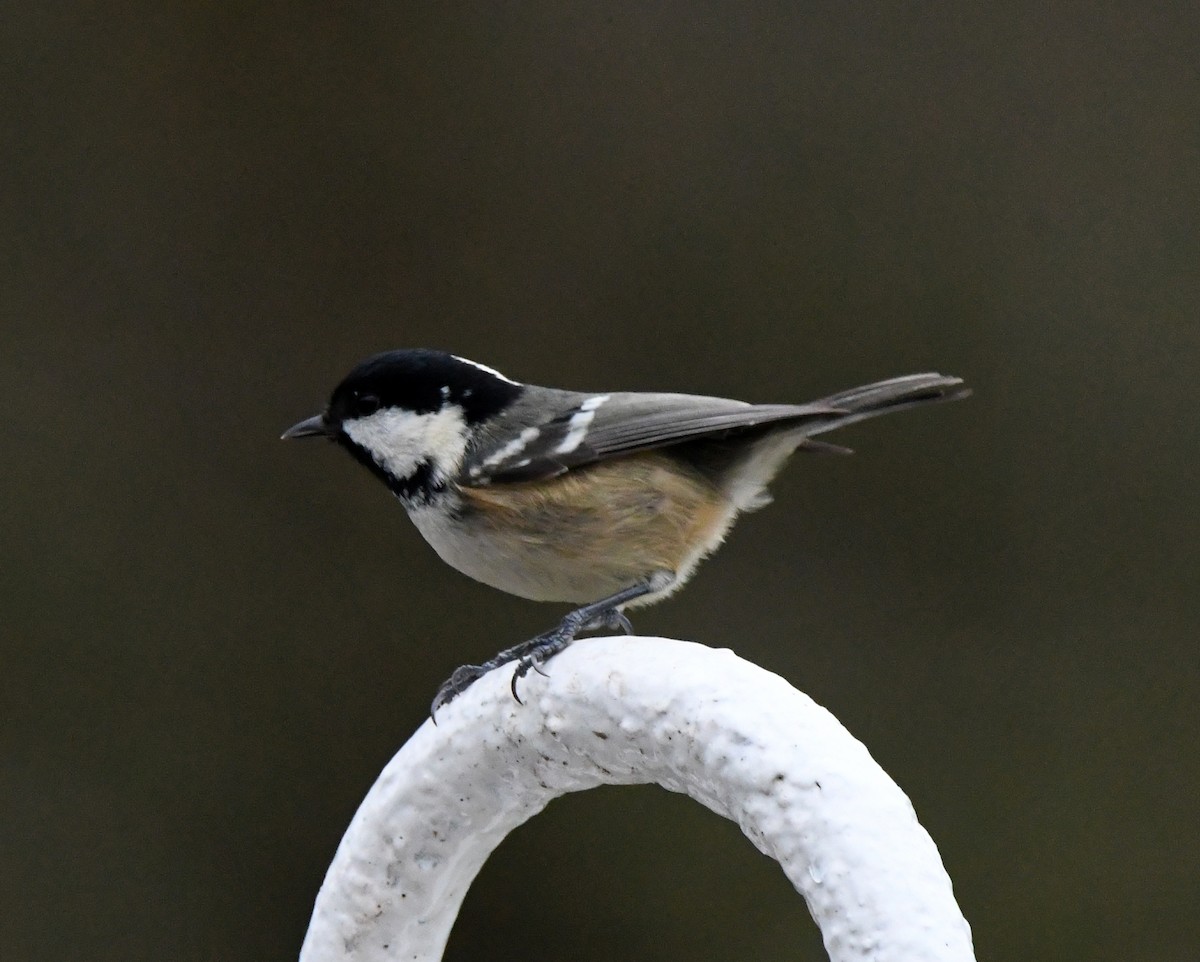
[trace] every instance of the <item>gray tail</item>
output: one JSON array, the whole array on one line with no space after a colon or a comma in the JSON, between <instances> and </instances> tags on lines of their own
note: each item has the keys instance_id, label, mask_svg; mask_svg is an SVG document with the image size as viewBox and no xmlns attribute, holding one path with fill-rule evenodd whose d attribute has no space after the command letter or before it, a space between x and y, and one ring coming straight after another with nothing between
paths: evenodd
<instances>
[{"instance_id":1,"label":"gray tail","mask_svg":"<svg viewBox=\"0 0 1200 962\"><path fill-rule=\"evenodd\" d=\"M964 387L960 378L934 373L923 373L889 379L841 392L813 402L812 407L826 407L834 410L826 417L814 419L804 425L804 435L810 436L843 427L865 419L925 404L954 400L970 396L971 390ZM801 444L801 450L844 450L820 441Z\"/></svg>"}]
</instances>

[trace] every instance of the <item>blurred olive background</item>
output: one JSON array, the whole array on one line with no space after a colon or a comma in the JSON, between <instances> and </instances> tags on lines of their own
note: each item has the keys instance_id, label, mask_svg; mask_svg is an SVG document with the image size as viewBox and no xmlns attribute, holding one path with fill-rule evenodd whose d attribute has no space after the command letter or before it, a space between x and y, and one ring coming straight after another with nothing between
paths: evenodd
<instances>
[{"instance_id":1,"label":"blurred olive background","mask_svg":"<svg viewBox=\"0 0 1200 962\"><path fill-rule=\"evenodd\" d=\"M639 630L727 646L785 676L835 712L904 787L940 848L983 959L1194 960L1197 946L1200 456L1200 9L1194 4L706 2L644 4L182 3L107 4L9 4L0 57L0 369L3 500L0 608L0 956L7 960L253 960L294 958L326 866L359 800L390 755L424 719L432 692L452 668L546 628L562 611L499 595L442 566L377 481L332 448L277 443L361 356L394 346L437 346L483 360L520 379L587 389L667 389L796 402L876 378L930 368L963 375L977 391L971 401L859 425L837 436L857 457L799 459L775 486L776 504L746 519L684 594L638 618ZM819 936L784 876L730 825L683 798L641 787L564 798L507 840L468 895L447 958L823 959Z\"/></svg>"}]
</instances>

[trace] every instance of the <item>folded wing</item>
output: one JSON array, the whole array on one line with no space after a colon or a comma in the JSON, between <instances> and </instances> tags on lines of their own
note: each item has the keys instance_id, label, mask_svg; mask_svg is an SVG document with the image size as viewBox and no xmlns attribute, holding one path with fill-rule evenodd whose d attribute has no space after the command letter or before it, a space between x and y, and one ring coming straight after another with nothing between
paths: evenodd
<instances>
[{"instance_id":1,"label":"folded wing","mask_svg":"<svg viewBox=\"0 0 1200 962\"><path fill-rule=\"evenodd\" d=\"M461 477L466 484L529 481L553 476L601 460L705 438L720 438L772 424L795 427L803 436L818 434L868 417L932 401L949 400L969 393L957 378L936 374L918 374L874 383L802 405L756 405L730 399L678 394L625 393L573 395L563 414L538 424L498 424L503 440L483 445L468 455Z\"/></svg>"}]
</instances>

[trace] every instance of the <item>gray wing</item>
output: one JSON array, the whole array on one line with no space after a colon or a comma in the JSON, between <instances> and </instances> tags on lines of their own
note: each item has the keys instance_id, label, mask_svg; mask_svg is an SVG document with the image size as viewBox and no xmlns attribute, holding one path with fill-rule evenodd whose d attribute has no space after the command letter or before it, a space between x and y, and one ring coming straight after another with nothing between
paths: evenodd
<instances>
[{"instance_id":1,"label":"gray wing","mask_svg":"<svg viewBox=\"0 0 1200 962\"><path fill-rule=\"evenodd\" d=\"M622 393L588 395L560 392L571 401L557 408L565 413L545 421L521 420L521 411L499 419L493 438L469 453L461 471L467 484L525 481L554 476L575 468L605 459L706 437L713 437L776 422L828 419L846 412L822 402L804 405L754 405L736 400L680 394Z\"/></svg>"},{"instance_id":2,"label":"gray wing","mask_svg":"<svg viewBox=\"0 0 1200 962\"><path fill-rule=\"evenodd\" d=\"M466 484L525 481L554 476L574 468L608 458L708 437L715 438L769 424L793 425L810 449L847 452L844 448L811 440L812 436L869 418L925 404L958 399L969 395L960 378L934 373L921 373L888 379L848 390L802 405L756 405L729 399L679 394L621 393L585 395L542 388L531 402L504 413L465 458L461 477ZM542 416L546 410L563 412L551 419Z\"/></svg>"}]
</instances>

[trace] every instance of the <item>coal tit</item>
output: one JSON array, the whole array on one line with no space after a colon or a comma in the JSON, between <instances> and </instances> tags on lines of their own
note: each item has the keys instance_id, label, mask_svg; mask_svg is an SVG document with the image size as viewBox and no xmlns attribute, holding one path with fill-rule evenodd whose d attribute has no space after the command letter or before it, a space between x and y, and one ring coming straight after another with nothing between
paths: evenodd
<instances>
[{"instance_id":1,"label":"coal tit","mask_svg":"<svg viewBox=\"0 0 1200 962\"><path fill-rule=\"evenodd\" d=\"M767 504L766 486L794 451L850 453L814 436L874 416L969 394L959 378L929 372L894 378L834 394L805 405L761 404L686 394L609 392L583 393L521 384L482 364L440 351L417 349L385 352L361 362L334 390L325 411L287 429L282 438L326 437L371 470L399 499L420 532L447 564L483 583L526 599L582 604L551 631L502 652L482 665L463 665L443 684L433 703L434 712L491 669L516 660L512 684L560 650L584 629L630 627L623 609L659 601L686 583L699 562L719 545L738 515Z\"/></svg>"}]
</instances>

